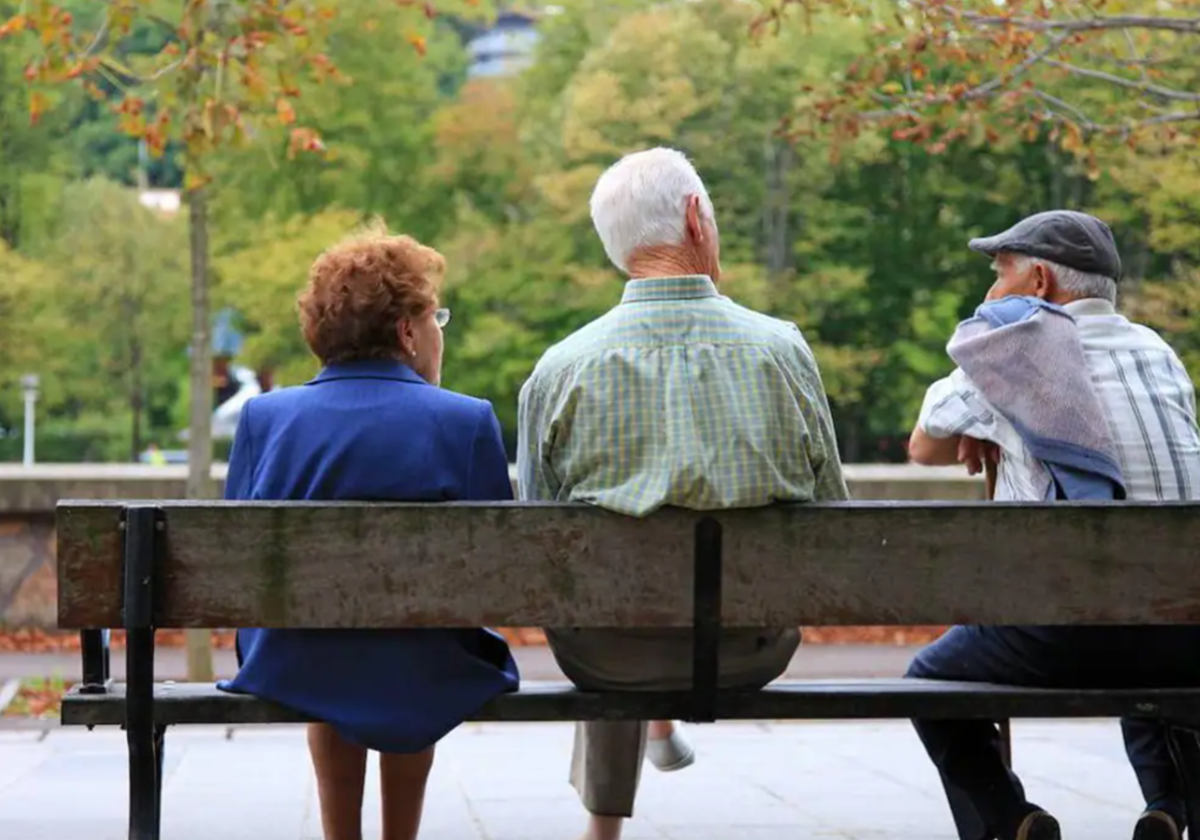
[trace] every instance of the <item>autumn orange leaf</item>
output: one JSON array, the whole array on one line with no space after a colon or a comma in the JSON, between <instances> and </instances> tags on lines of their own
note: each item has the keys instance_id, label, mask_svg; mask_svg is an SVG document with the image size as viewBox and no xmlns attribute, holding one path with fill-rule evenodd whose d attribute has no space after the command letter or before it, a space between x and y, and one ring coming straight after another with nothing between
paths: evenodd
<instances>
[{"instance_id":1,"label":"autumn orange leaf","mask_svg":"<svg viewBox=\"0 0 1200 840\"><path fill-rule=\"evenodd\" d=\"M41 117L48 109L50 104L46 95L40 91L35 91L30 95L29 104L30 123L35 126L39 121Z\"/></svg>"},{"instance_id":2,"label":"autumn orange leaf","mask_svg":"<svg viewBox=\"0 0 1200 840\"><path fill-rule=\"evenodd\" d=\"M208 176L195 172L190 172L185 176L184 183L184 187L186 191L193 192L205 186L211 180Z\"/></svg>"},{"instance_id":3,"label":"autumn orange leaf","mask_svg":"<svg viewBox=\"0 0 1200 840\"><path fill-rule=\"evenodd\" d=\"M427 48L426 39L422 36L418 34L408 34L408 40L409 42L420 56L424 57L427 52Z\"/></svg>"},{"instance_id":4,"label":"autumn orange leaf","mask_svg":"<svg viewBox=\"0 0 1200 840\"><path fill-rule=\"evenodd\" d=\"M276 109L277 115L282 124L286 125L290 125L294 123L296 119L296 115L295 110L291 103L285 98L280 98L277 102Z\"/></svg>"},{"instance_id":5,"label":"autumn orange leaf","mask_svg":"<svg viewBox=\"0 0 1200 840\"><path fill-rule=\"evenodd\" d=\"M26 17L23 15L17 15L0 25L0 39L23 31L26 25Z\"/></svg>"},{"instance_id":6,"label":"autumn orange leaf","mask_svg":"<svg viewBox=\"0 0 1200 840\"><path fill-rule=\"evenodd\" d=\"M325 151L325 145L316 131L310 128L299 127L292 130L290 137L288 151L289 158L294 158L299 152L320 153Z\"/></svg>"}]
</instances>

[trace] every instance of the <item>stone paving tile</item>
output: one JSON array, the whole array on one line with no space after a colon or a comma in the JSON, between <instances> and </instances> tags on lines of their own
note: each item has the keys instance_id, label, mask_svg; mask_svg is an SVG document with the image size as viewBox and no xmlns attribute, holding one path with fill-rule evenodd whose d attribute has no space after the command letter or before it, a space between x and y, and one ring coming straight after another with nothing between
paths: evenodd
<instances>
[{"instance_id":1,"label":"stone paving tile","mask_svg":"<svg viewBox=\"0 0 1200 840\"><path fill-rule=\"evenodd\" d=\"M700 754L695 767L667 775L645 767L637 815L626 831L630 840L954 840L953 827L934 772L910 727L903 722L869 723L727 724L688 728ZM168 733L163 840L320 840L319 812L302 729L293 727L238 728L230 739L222 729L193 726ZM441 743L429 789L422 840L576 840L583 825L583 813L566 779L571 745L570 724L470 724ZM0 840L121 840L125 831L126 787L125 738L119 730L74 731L0 732ZM1115 723L1017 722L1014 755L1032 798L1059 814L1066 839L1127 840L1141 801ZM378 763L370 763L365 816L366 837L379 836Z\"/></svg>"}]
</instances>

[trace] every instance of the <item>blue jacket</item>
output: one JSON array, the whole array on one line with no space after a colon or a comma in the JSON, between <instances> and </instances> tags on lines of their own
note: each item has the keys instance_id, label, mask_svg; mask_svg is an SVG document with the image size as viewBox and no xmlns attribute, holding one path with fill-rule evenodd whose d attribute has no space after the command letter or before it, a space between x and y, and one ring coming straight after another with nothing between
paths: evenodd
<instances>
[{"instance_id":1,"label":"blue jacket","mask_svg":"<svg viewBox=\"0 0 1200 840\"><path fill-rule=\"evenodd\" d=\"M226 499L403 501L508 500L513 496L499 424L490 403L431 386L403 363L387 361L364 361L330 366L308 384L257 396L243 407L230 461L225 493ZM503 638L487 630L283 630L241 629L238 634L239 674L221 688L268 698L332 724L351 741L387 752L416 752L432 744L497 695L519 686L518 672ZM347 560L329 557L331 565Z\"/></svg>"}]
</instances>

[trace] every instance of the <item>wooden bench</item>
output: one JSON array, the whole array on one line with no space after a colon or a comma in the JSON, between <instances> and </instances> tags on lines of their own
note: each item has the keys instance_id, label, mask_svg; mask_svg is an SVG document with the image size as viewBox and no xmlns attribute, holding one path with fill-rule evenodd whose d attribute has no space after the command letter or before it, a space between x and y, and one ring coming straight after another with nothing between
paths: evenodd
<instances>
[{"instance_id":1,"label":"wooden bench","mask_svg":"<svg viewBox=\"0 0 1200 840\"><path fill-rule=\"evenodd\" d=\"M154 628L356 628L505 626L694 628L693 685L689 691L656 693L582 693L565 684L536 684L497 699L480 713L479 720L682 719L699 722L732 719L973 718L1146 716L1181 725L1200 719L1200 690L1049 690L897 679L778 682L761 691L718 691L718 640L722 627L828 625L1200 623L1200 504L840 503L700 513L666 509L640 521L574 505L455 503L451 504L100 502L63 501L57 510L59 623L82 633L84 678L63 700L63 725L122 725L128 731L131 839L158 838L164 731L171 724L254 724L303 721L295 712L255 698L219 692L214 685L154 683ZM107 627L127 630L127 685L114 684L108 677Z\"/></svg>"}]
</instances>

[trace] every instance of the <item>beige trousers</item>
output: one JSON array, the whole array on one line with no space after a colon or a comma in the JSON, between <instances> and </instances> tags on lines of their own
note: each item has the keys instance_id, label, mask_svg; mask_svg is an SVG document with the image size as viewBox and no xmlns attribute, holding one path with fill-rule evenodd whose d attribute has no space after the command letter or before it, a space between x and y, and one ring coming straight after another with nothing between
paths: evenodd
<instances>
[{"instance_id":1,"label":"beige trousers","mask_svg":"<svg viewBox=\"0 0 1200 840\"><path fill-rule=\"evenodd\" d=\"M685 690L692 685L692 635L690 630L546 630L549 644L563 672L581 689L616 691L660 691ZM646 721L590 721L576 723L570 778L586 809L596 815L631 817L646 746ZM783 673L801 641L798 630L749 630L726 630L721 640L719 685L723 688L760 688Z\"/></svg>"}]
</instances>

